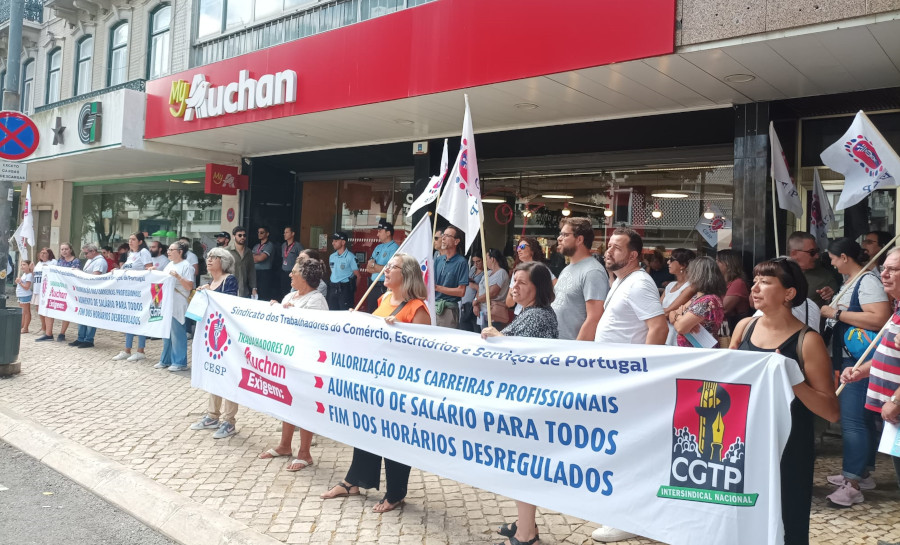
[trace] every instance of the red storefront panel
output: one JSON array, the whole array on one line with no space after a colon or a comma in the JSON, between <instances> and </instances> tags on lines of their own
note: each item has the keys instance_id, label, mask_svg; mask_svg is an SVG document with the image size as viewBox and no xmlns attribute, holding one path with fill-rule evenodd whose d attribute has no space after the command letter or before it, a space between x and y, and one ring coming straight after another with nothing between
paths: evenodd
<instances>
[{"instance_id":1,"label":"red storefront panel","mask_svg":"<svg viewBox=\"0 0 900 545\"><path fill-rule=\"evenodd\" d=\"M148 106L145 138L153 138L251 122L405 98L668 54L674 52L675 0L645 0L637 3L617 0L568 0L557 2L531 0L440 0L431 3L155 80L147 83ZM253 78L290 69L298 74L297 101L191 121L170 114L170 95L174 81L191 82L195 74L202 73L213 87L238 81L239 70L248 70Z\"/></svg>"}]
</instances>

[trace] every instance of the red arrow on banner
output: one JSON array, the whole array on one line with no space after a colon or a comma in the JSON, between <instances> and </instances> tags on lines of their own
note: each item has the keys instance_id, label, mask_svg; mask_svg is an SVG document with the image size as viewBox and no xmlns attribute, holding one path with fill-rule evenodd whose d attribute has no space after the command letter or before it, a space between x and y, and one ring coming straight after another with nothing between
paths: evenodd
<instances>
[{"instance_id":1,"label":"red arrow on banner","mask_svg":"<svg viewBox=\"0 0 900 545\"><path fill-rule=\"evenodd\" d=\"M320 350L319 352L319 356L317 362L321 363L325 361L327 357L327 356L326 352Z\"/></svg>"},{"instance_id":2,"label":"red arrow on banner","mask_svg":"<svg viewBox=\"0 0 900 545\"><path fill-rule=\"evenodd\" d=\"M317 412L321 414L324 414L325 410L325 408L323 404L319 402L316 402Z\"/></svg>"},{"instance_id":3,"label":"red arrow on banner","mask_svg":"<svg viewBox=\"0 0 900 545\"><path fill-rule=\"evenodd\" d=\"M320 389L323 387L324 383L322 379L322 378L318 377L315 377L315 388L319 388Z\"/></svg>"}]
</instances>

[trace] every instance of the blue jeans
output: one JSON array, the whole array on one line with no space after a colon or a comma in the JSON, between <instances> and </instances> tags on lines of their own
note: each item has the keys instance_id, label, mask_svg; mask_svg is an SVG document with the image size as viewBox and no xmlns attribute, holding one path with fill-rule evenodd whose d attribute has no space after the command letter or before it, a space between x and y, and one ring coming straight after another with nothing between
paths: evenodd
<instances>
[{"instance_id":1,"label":"blue jeans","mask_svg":"<svg viewBox=\"0 0 900 545\"><path fill-rule=\"evenodd\" d=\"M842 393L839 397L843 443L843 456L842 473L847 479L859 480L874 469L878 437L875 426L876 419L881 415L865 408L866 393L868 388L868 378L860 381L846 384ZM852 367L855 362L845 359L843 368Z\"/></svg>"},{"instance_id":2,"label":"blue jeans","mask_svg":"<svg viewBox=\"0 0 900 545\"><path fill-rule=\"evenodd\" d=\"M137 337L138 343L138 349L144 349L146 344L146 337L132 334L126 332L125 339L125 348L129 350L132 348L134 338Z\"/></svg>"},{"instance_id":3,"label":"blue jeans","mask_svg":"<svg viewBox=\"0 0 900 545\"><path fill-rule=\"evenodd\" d=\"M164 340L160 363L165 366L187 367L187 341L185 324L179 323L174 317L172 321L170 337Z\"/></svg>"},{"instance_id":4,"label":"blue jeans","mask_svg":"<svg viewBox=\"0 0 900 545\"><path fill-rule=\"evenodd\" d=\"M83 325L79 325L78 330L77 341L80 342L93 343L97 327L90 327Z\"/></svg>"}]
</instances>

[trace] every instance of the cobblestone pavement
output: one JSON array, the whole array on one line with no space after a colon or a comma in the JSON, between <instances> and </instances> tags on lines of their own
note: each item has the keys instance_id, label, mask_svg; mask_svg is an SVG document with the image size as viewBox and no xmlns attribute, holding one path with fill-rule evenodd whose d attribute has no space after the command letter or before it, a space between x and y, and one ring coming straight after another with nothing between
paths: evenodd
<instances>
[{"instance_id":1,"label":"cobblestone pavement","mask_svg":"<svg viewBox=\"0 0 900 545\"><path fill-rule=\"evenodd\" d=\"M287 459L259 460L256 455L279 442L280 423L266 415L241 408L237 418L238 434L228 439L213 440L210 432L192 432L187 427L204 414L208 395L190 387L189 375L151 369L161 350L161 341L149 341L146 360L136 363L110 361L123 345L123 334L100 331L94 349L76 349L57 342L34 343L35 332L22 336L21 375L0 381L0 403L77 442L138 471L172 489L285 543L361 543L426 545L501 542L494 530L500 522L515 520L515 505L511 499L413 469L405 508L380 515L370 511L382 494L373 490L364 496L325 501L318 496L343 477L350 463L352 448L320 436L312 450L316 464L294 474L284 471ZM875 474L878 489L866 492L866 502L848 509L829 508L823 498L831 490L824 477L840 470L840 439L826 436L817 466L811 533L812 543L853 544L900 543L900 497L890 461L881 457ZM540 508L537 515L543 543L587 545L596 524ZM646 544L654 541L636 539L623 543ZM74 323L67 336L74 341Z\"/></svg>"}]
</instances>

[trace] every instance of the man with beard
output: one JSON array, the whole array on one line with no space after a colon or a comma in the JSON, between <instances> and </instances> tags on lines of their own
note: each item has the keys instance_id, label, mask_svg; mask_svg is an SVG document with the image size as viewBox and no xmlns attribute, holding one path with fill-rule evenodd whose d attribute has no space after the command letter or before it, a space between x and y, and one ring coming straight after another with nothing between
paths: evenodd
<instances>
[{"instance_id":1,"label":"man with beard","mask_svg":"<svg viewBox=\"0 0 900 545\"><path fill-rule=\"evenodd\" d=\"M163 247L159 241L152 241L150 244L149 249L151 256L151 261L153 264L155 270L162 271L169 262L169 260L166 255L168 249Z\"/></svg>"},{"instance_id":2,"label":"man with beard","mask_svg":"<svg viewBox=\"0 0 900 545\"><path fill-rule=\"evenodd\" d=\"M865 261L869 261L873 257L879 253L886 245L890 243L893 237L890 233L883 231L871 231L865 235L861 245L865 253L864 257ZM873 263L867 270L873 270L876 274L880 275L882 271L882 266L885 261L885 255L881 255L877 263Z\"/></svg>"},{"instance_id":3,"label":"man with beard","mask_svg":"<svg viewBox=\"0 0 900 545\"><path fill-rule=\"evenodd\" d=\"M820 254L814 236L806 232L796 231L789 236L788 241L789 258L798 264L803 272L808 284L808 291L807 296L819 307L825 305L837 291L839 287L838 276L821 265L819 258Z\"/></svg>"},{"instance_id":4,"label":"man with beard","mask_svg":"<svg viewBox=\"0 0 900 545\"><path fill-rule=\"evenodd\" d=\"M285 295L291 291L291 284L290 273L293 268L300 253L304 248L302 244L296 241L296 232L293 226L288 225L284 227L283 233L284 241L281 246L281 271L278 275L279 279L279 294L276 300L281 300Z\"/></svg>"},{"instance_id":5,"label":"man with beard","mask_svg":"<svg viewBox=\"0 0 900 545\"><path fill-rule=\"evenodd\" d=\"M230 250L235 262L234 273L238 283L238 297L257 299L258 296L256 270L252 253L247 246L247 232L245 228L239 225L234 228L232 232L234 235L234 248Z\"/></svg>"},{"instance_id":6,"label":"man with beard","mask_svg":"<svg viewBox=\"0 0 900 545\"><path fill-rule=\"evenodd\" d=\"M607 270L616 277L606 297L606 308L596 329L595 341L605 343L649 344L664 345L667 337L668 327L655 282L640 266L643 247L642 239L635 231L625 228L617 228L610 238L605 258ZM635 537L632 533L608 526L601 526L591 534L593 539L600 542L614 542Z\"/></svg>"},{"instance_id":7,"label":"man with beard","mask_svg":"<svg viewBox=\"0 0 900 545\"><path fill-rule=\"evenodd\" d=\"M231 235L227 231L223 231L215 234L216 244L217 247L226 248L229 243L230 243L231 239Z\"/></svg>"},{"instance_id":8,"label":"man with beard","mask_svg":"<svg viewBox=\"0 0 900 545\"><path fill-rule=\"evenodd\" d=\"M590 219L581 217L570 217L562 220L558 240L560 252L565 256L570 258L570 264L561 271L554 289L555 298L551 306L557 315L559 339L590 340L594 339L598 323L604 313L604 304L609 288L609 280L607 272L597 260L591 258L590 252L594 237L593 227Z\"/></svg>"}]
</instances>

